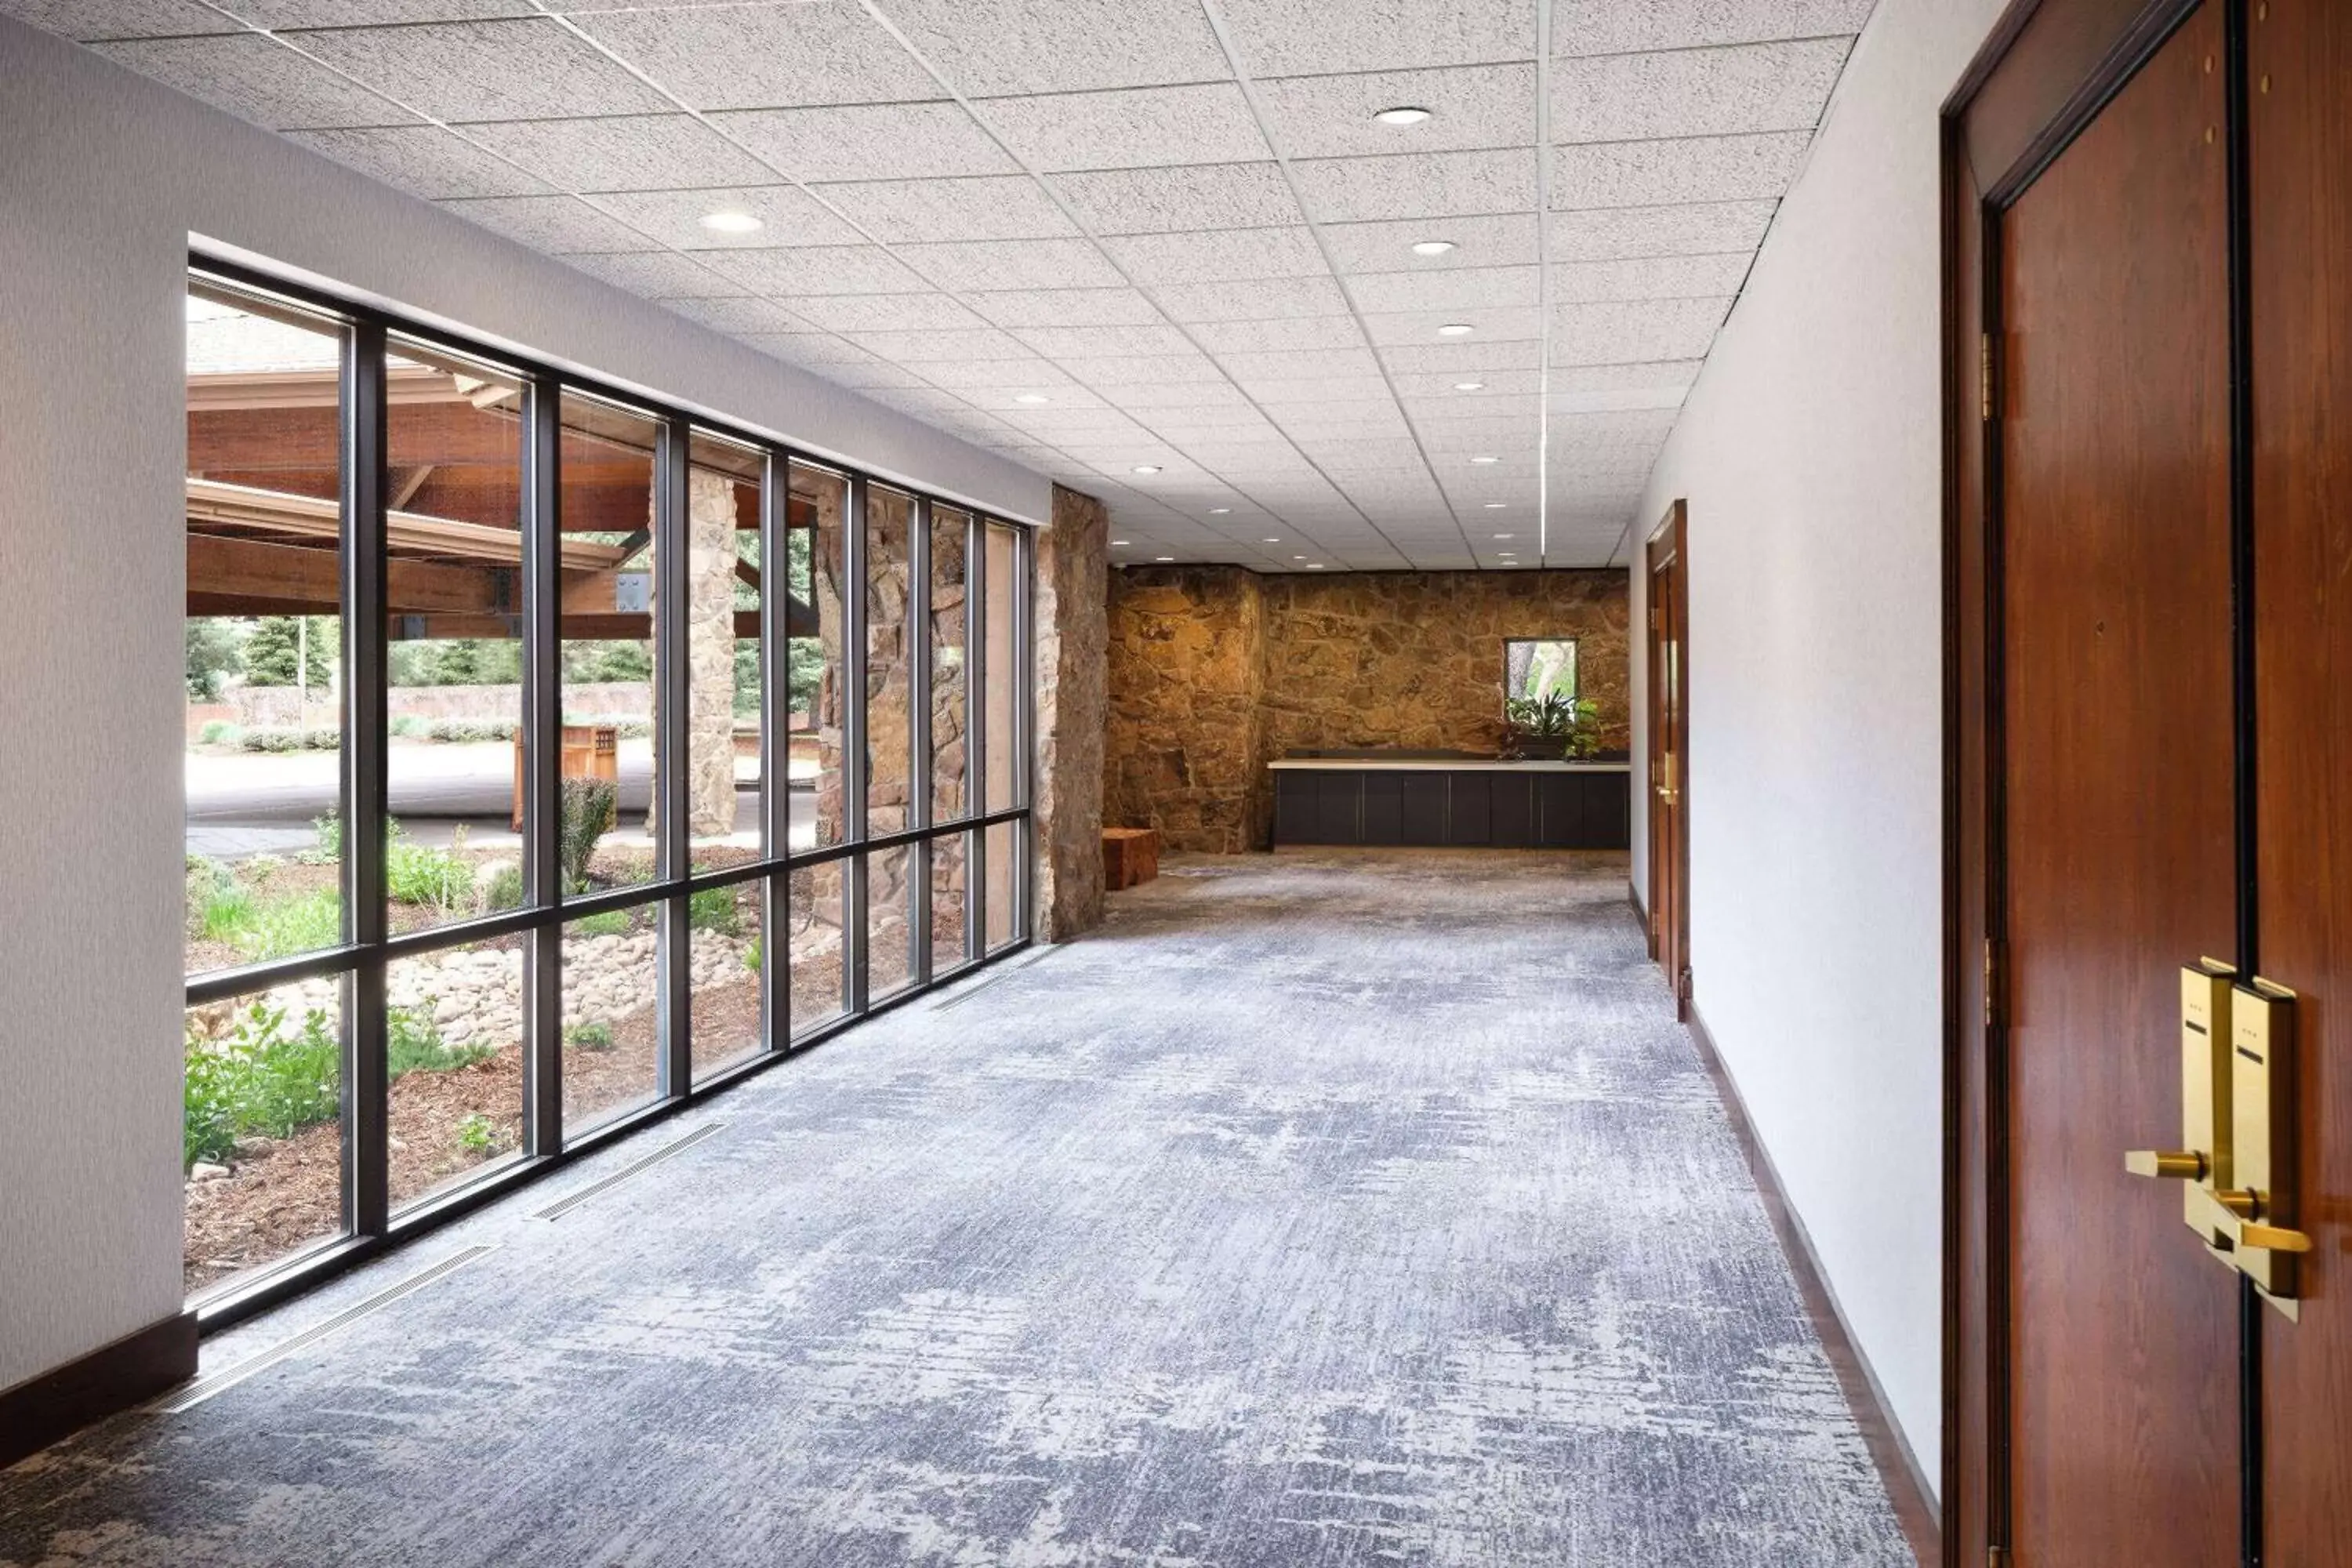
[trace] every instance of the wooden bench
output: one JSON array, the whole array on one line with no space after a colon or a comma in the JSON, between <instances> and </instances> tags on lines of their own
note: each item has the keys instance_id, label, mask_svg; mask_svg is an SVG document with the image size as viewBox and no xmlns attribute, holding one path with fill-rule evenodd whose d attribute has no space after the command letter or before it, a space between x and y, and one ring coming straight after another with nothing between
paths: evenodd
<instances>
[{"instance_id":1,"label":"wooden bench","mask_svg":"<svg viewBox=\"0 0 2352 1568\"><path fill-rule=\"evenodd\" d=\"M1158 830L1150 828L1106 828L1102 833L1106 890L1120 890L1153 879L1157 875L1160 842Z\"/></svg>"}]
</instances>

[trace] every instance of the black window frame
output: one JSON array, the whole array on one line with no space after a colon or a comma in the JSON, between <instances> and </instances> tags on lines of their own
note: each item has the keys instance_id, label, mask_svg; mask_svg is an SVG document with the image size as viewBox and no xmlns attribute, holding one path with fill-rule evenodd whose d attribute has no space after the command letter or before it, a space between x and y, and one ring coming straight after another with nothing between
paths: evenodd
<instances>
[{"instance_id":1,"label":"black window frame","mask_svg":"<svg viewBox=\"0 0 2352 1568\"><path fill-rule=\"evenodd\" d=\"M205 1332L243 1321L889 1011L1028 948L1034 940L1034 525L781 442L744 426L238 263L192 251L187 279L299 308L341 328L341 777L343 941L331 948L184 977L187 1008L311 978L342 979L342 1233L189 1295ZM566 900L556 860L562 714L558 573L562 398L575 392L648 416L663 426L654 461L656 682L685 679L683 521L692 436L698 429L761 454L761 856L741 865L697 873L683 801L688 715L677 691L657 705L661 769L654 880ZM395 936L386 922L388 635L386 619L387 345L394 337L493 365L522 383L524 905ZM520 1154L396 1213L390 1211L385 973L388 963L510 935L525 935L523 1143ZM845 479L841 841L792 851L786 769L789 476L798 465ZM662 1029L657 1092L650 1102L573 1135L562 1124L562 940L564 925L604 910L656 908L664 942L655 999ZM871 485L911 498L906 612L920 779L909 792L909 826L880 836L865 834L866 507ZM698 1080L692 1064L688 900L697 891L762 885L761 1048ZM961 816L934 820L929 738L929 531L935 505L966 518L965 790ZM845 1011L794 1037L784 913L792 871L845 860L842 954ZM913 982L876 1004L866 996L865 857L904 845L915 904ZM987 737L981 666L986 529L1008 526L1016 542L1011 602L1017 668L1011 737ZM966 837L964 951L935 954L929 919L931 842ZM1014 941L986 952L982 842L997 824L1013 824L1015 847ZM990 742L1015 747L1012 804L982 814L982 763Z\"/></svg>"}]
</instances>

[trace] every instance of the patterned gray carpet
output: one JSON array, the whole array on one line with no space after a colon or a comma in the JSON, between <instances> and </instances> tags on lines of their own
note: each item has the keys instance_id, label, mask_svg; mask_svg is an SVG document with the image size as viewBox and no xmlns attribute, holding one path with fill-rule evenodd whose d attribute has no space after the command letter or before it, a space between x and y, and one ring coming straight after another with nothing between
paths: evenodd
<instances>
[{"instance_id":1,"label":"patterned gray carpet","mask_svg":"<svg viewBox=\"0 0 2352 1568\"><path fill-rule=\"evenodd\" d=\"M890 1564L1277 1568L1354 1564L1882 1566L1911 1561L1717 1103L1624 905L1622 858L1426 854L1191 859L1116 904L1108 931L877 1021L569 1174L207 1346L207 1370L232 1363L474 1241L499 1249L183 1415L126 1417L0 1476L0 1564ZM549 1224L526 1212L707 1121L718 1134Z\"/></svg>"}]
</instances>

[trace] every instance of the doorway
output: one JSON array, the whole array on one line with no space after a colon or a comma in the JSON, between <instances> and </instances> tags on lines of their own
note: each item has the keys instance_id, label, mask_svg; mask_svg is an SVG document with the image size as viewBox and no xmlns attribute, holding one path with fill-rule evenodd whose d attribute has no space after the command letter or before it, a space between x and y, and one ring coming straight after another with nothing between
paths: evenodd
<instances>
[{"instance_id":1,"label":"doorway","mask_svg":"<svg viewBox=\"0 0 2352 1568\"><path fill-rule=\"evenodd\" d=\"M1648 849L1649 950L1674 988L1678 1020L1687 1020L1692 992L1689 957L1687 783L1687 672L1688 583L1686 563L1686 504L1678 499L1649 539L1647 549L1648 776L1651 788Z\"/></svg>"},{"instance_id":2,"label":"doorway","mask_svg":"<svg viewBox=\"0 0 2352 1568\"><path fill-rule=\"evenodd\" d=\"M2048 0L2012 11L1947 110L1949 668L1948 1089L1951 1111L1946 1500L1949 1561L2031 1568L2093 1562L2179 1567L2339 1561L2352 1402L2352 1080L2327 1068L2352 1049L2352 1011L2328 1005L2351 975L2352 809L2351 614L2338 587L2352 569L2334 531L2352 397L2352 271L2337 264L2352 229L2352 121L2337 100L2352 62L2352 9L2328 0Z\"/></svg>"}]
</instances>

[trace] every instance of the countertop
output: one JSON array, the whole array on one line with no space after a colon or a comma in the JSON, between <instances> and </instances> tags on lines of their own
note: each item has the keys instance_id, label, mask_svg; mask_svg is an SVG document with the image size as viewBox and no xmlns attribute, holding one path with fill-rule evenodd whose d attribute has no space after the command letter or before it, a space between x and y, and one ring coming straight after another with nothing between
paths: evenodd
<instances>
[{"instance_id":1,"label":"countertop","mask_svg":"<svg viewBox=\"0 0 2352 1568\"><path fill-rule=\"evenodd\" d=\"M1270 771L1397 772L1401 771L1606 773L1629 773L1631 763L1625 761L1504 760L1472 758L1437 759L1409 757L1391 759L1368 756L1360 757L1307 757L1276 759L1266 763Z\"/></svg>"}]
</instances>

